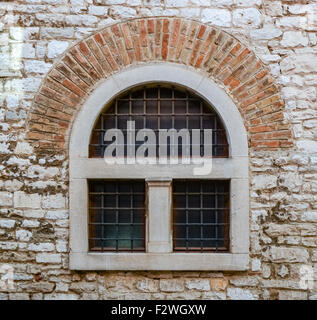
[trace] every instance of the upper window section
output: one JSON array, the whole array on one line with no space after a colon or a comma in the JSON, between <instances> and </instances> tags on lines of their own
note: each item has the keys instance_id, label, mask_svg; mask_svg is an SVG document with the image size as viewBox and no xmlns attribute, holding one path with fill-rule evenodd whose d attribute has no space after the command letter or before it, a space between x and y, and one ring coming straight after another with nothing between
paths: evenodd
<instances>
[{"instance_id":1,"label":"upper window section","mask_svg":"<svg viewBox=\"0 0 317 320\"><path fill-rule=\"evenodd\" d=\"M185 129L190 131L194 129L200 129L200 144L201 156L204 155L203 149L204 129L212 129L212 157L228 157L228 144L225 129L219 117L210 105L201 98L189 90L173 86L160 84L161 85L150 85L134 88L122 94L116 98L104 109L96 123L91 136L89 151L89 157L103 157L106 149L114 141L105 141L104 137L107 130L112 129L120 129L124 134L125 156L128 142L127 141L128 121L134 121L135 131L143 129L152 129L156 136L156 157L159 153L159 130L174 129L178 130ZM136 141L135 144L136 149L146 141ZM179 145L178 155L182 155L183 149ZM191 139L189 148L192 149L192 137ZM167 151L171 142L168 141Z\"/></svg>"}]
</instances>

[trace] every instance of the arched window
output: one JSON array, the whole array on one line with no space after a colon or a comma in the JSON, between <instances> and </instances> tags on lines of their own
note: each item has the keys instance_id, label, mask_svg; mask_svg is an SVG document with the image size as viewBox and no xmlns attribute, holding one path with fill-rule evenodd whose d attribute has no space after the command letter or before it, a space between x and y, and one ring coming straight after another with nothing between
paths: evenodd
<instances>
[{"instance_id":1,"label":"arched window","mask_svg":"<svg viewBox=\"0 0 317 320\"><path fill-rule=\"evenodd\" d=\"M136 270L246 270L248 263L248 179L246 135L241 118L231 100L210 79L200 78L199 85L188 86L187 79L191 76L195 80L196 74L178 67L175 74L169 69L162 82L153 65L150 75L141 66L133 71L137 79L142 76L144 81L133 80L126 71L104 82L87 101L77 119L72 130L70 150L70 177L71 243L70 264L72 269ZM204 158L209 147L209 160L212 165L207 172L197 173L198 162L182 162L182 156ZM127 161L129 155L135 158L141 154L145 158L152 158L152 162ZM109 150L110 157L119 158L119 162L108 162L104 157ZM165 159L174 161L160 162L163 148ZM206 132L211 133L209 141ZM109 130L116 133L108 135Z\"/></svg>"},{"instance_id":2,"label":"arched window","mask_svg":"<svg viewBox=\"0 0 317 320\"><path fill-rule=\"evenodd\" d=\"M205 128L211 130L212 138L212 157L228 158L228 145L225 130L219 117L210 105L201 98L188 90L178 87L160 84L154 84L131 89L117 97L102 111L92 132L89 150L89 157L103 157L107 148L112 144L113 140L105 140L106 131L114 128L123 132L124 142L124 154L127 155L129 146L133 148L135 154L142 145L144 139L129 141L127 129L129 120L133 125L133 138L138 130L151 129L155 135L155 157L160 155L159 131L172 129L181 130L188 129L188 145L183 146L182 135L177 142L177 156L181 157L185 146L192 156L193 143L192 130L199 130L200 134L199 156L203 156L204 149L203 136ZM146 251L146 221L145 217L147 209L145 185L144 180L89 180L89 250L94 251ZM176 180L171 182L173 217L173 226L171 231L173 236L173 251L228 251L229 245L229 180L203 181L199 180ZM171 156L171 139L167 139L167 156ZM149 150L144 150L147 156ZM150 171L147 178L151 178Z\"/></svg>"},{"instance_id":3,"label":"arched window","mask_svg":"<svg viewBox=\"0 0 317 320\"><path fill-rule=\"evenodd\" d=\"M166 129L168 130L173 128L177 130L186 129L191 130L195 129L201 131L202 136L204 128L212 130L212 157L228 157L228 144L224 127L219 117L210 105L193 93L180 87L160 84L153 85L138 87L131 89L117 97L101 113L93 130L90 143L89 154L90 157L103 157L106 147L113 142L104 140L104 136L107 130L114 128L119 129L124 133L125 147L125 155L128 143L127 136L127 121L134 121L135 130L152 129L156 136L156 156L159 156L159 130ZM182 152L181 143L179 145L179 155ZM142 142L140 141L135 146L136 150Z\"/></svg>"}]
</instances>

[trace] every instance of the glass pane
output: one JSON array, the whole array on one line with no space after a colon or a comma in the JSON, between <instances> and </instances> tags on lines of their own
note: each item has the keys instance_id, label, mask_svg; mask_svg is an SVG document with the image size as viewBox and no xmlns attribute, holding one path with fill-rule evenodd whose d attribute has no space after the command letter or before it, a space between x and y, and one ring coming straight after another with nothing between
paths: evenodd
<instances>
[{"instance_id":1,"label":"glass pane","mask_svg":"<svg viewBox=\"0 0 317 320\"><path fill-rule=\"evenodd\" d=\"M201 112L201 101L197 100L189 100L188 107L188 112L192 114L200 114Z\"/></svg>"},{"instance_id":2,"label":"glass pane","mask_svg":"<svg viewBox=\"0 0 317 320\"><path fill-rule=\"evenodd\" d=\"M174 103L174 110L175 114L186 114L187 110L186 112L186 107L187 101L185 100L176 100Z\"/></svg>"},{"instance_id":3,"label":"glass pane","mask_svg":"<svg viewBox=\"0 0 317 320\"><path fill-rule=\"evenodd\" d=\"M173 224L174 222L173 232L174 250L179 251L227 251L229 247L229 181L215 180L217 181L191 180L175 180L173 183L173 201L174 213ZM180 240L185 241L186 245L180 246ZM183 210L179 210L179 204L184 206ZM225 209L219 209L219 204L224 206Z\"/></svg>"},{"instance_id":4,"label":"glass pane","mask_svg":"<svg viewBox=\"0 0 317 320\"><path fill-rule=\"evenodd\" d=\"M200 223L201 221L201 214L200 210L189 210L188 215L188 222L191 223Z\"/></svg>"},{"instance_id":5,"label":"glass pane","mask_svg":"<svg viewBox=\"0 0 317 320\"><path fill-rule=\"evenodd\" d=\"M129 112L129 101L127 100L118 100L118 114L128 114Z\"/></svg>"},{"instance_id":6,"label":"glass pane","mask_svg":"<svg viewBox=\"0 0 317 320\"><path fill-rule=\"evenodd\" d=\"M161 100L163 101L160 101L160 113L163 114L171 114L172 112L172 101L165 100Z\"/></svg>"},{"instance_id":7,"label":"glass pane","mask_svg":"<svg viewBox=\"0 0 317 320\"><path fill-rule=\"evenodd\" d=\"M131 215L130 210L119 210L118 218L118 222L121 223L130 223L131 221Z\"/></svg>"},{"instance_id":8,"label":"glass pane","mask_svg":"<svg viewBox=\"0 0 317 320\"><path fill-rule=\"evenodd\" d=\"M132 250L144 251L145 229L144 221L145 211L145 185L144 181L129 181L119 180L115 181L91 180L88 182L89 190L89 248L93 251L134 251ZM92 191L99 191L98 195ZM96 238L103 241L96 242Z\"/></svg>"},{"instance_id":9,"label":"glass pane","mask_svg":"<svg viewBox=\"0 0 317 320\"><path fill-rule=\"evenodd\" d=\"M106 210L102 210L104 211L103 216L103 222L106 223L115 223L116 221L117 214L117 210L112 209L108 209Z\"/></svg>"},{"instance_id":10,"label":"glass pane","mask_svg":"<svg viewBox=\"0 0 317 320\"><path fill-rule=\"evenodd\" d=\"M157 114L158 112L158 101L156 100L148 100L146 103L146 112L150 114Z\"/></svg>"},{"instance_id":11,"label":"glass pane","mask_svg":"<svg viewBox=\"0 0 317 320\"><path fill-rule=\"evenodd\" d=\"M131 98L134 99L143 99L144 97L144 91L141 89L133 91L131 93Z\"/></svg>"},{"instance_id":12,"label":"glass pane","mask_svg":"<svg viewBox=\"0 0 317 320\"><path fill-rule=\"evenodd\" d=\"M160 90L160 98L165 99L172 98L173 90L171 88L167 88L161 87Z\"/></svg>"},{"instance_id":13,"label":"glass pane","mask_svg":"<svg viewBox=\"0 0 317 320\"><path fill-rule=\"evenodd\" d=\"M186 223L186 210L180 210L176 209L174 212L174 223Z\"/></svg>"},{"instance_id":14,"label":"glass pane","mask_svg":"<svg viewBox=\"0 0 317 320\"><path fill-rule=\"evenodd\" d=\"M144 101L142 100L136 100L132 102L132 112L135 114L144 114Z\"/></svg>"}]
</instances>

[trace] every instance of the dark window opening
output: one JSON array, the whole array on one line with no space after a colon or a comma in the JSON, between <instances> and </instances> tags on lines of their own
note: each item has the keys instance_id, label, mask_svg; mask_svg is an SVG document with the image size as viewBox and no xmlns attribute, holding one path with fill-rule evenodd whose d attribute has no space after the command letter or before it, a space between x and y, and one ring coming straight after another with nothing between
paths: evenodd
<instances>
[{"instance_id":1,"label":"dark window opening","mask_svg":"<svg viewBox=\"0 0 317 320\"><path fill-rule=\"evenodd\" d=\"M230 182L223 180L208 181L182 180L173 180L173 245L174 251L195 251L200 252L213 251L229 251L229 213L230 209L229 198L229 190Z\"/></svg>"},{"instance_id":2,"label":"dark window opening","mask_svg":"<svg viewBox=\"0 0 317 320\"><path fill-rule=\"evenodd\" d=\"M125 251L133 252L140 251L145 251L145 181L138 180L132 181L114 180L88 180L89 194L89 251L116 251L114 252Z\"/></svg>"},{"instance_id":3,"label":"dark window opening","mask_svg":"<svg viewBox=\"0 0 317 320\"><path fill-rule=\"evenodd\" d=\"M219 117L210 105L205 102L204 100L188 90L165 85L156 85L154 86L145 86L134 89L118 97L100 114L99 118L94 127L90 141L89 152L89 157L103 157L106 147L110 145L113 141L104 141L105 132L109 129L119 129L123 132L125 141L124 142L125 156L127 153L127 121L135 121L135 131L145 128L154 130L156 137L156 143L155 148L157 157L159 154L159 129L177 129L175 130L186 129L190 130L196 129L200 129L200 156L204 156L204 149L203 144L204 140L203 129L212 129L212 157L228 157L228 144L225 130ZM178 156L182 155L181 139L179 139L178 150ZM143 142L136 141L135 146L136 150ZM193 154L192 147L192 140L189 147L191 156ZM167 156L170 156L169 148L170 142L168 138L168 151Z\"/></svg>"}]
</instances>

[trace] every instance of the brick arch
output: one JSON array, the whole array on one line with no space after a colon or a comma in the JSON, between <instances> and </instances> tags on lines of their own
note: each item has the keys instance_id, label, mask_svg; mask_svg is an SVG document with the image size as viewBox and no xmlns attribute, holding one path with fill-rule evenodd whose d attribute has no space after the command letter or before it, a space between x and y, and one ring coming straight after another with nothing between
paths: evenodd
<instances>
[{"instance_id":1,"label":"brick arch","mask_svg":"<svg viewBox=\"0 0 317 320\"><path fill-rule=\"evenodd\" d=\"M253 52L235 38L224 31L188 19L159 17L157 18L140 18L114 24L103 29L83 40L68 50L49 72L35 97L28 121L27 138L40 151L49 150L62 151L68 148L68 136L73 120L82 104L101 79L104 79L130 65L158 61L164 61L183 64L192 67L214 79L220 86L224 87L236 104L243 118L248 134L250 147L264 150L271 148L286 148L292 146L292 135L289 125L284 119L284 103L280 96L278 88L268 70L256 56Z\"/></svg>"}]
</instances>

